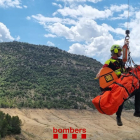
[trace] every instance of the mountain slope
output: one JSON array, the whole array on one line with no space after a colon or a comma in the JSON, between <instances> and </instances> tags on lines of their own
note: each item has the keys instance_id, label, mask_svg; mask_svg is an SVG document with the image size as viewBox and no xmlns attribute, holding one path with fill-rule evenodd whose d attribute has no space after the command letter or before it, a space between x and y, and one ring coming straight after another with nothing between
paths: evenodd
<instances>
[{"instance_id":1,"label":"mountain slope","mask_svg":"<svg viewBox=\"0 0 140 140\"><path fill-rule=\"evenodd\" d=\"M12 42L0 43L0 107L24 107L39 108L43 107L52 108L80 108L93 107L91 100L94 97L100 92L98 82L98 80L94 80L97 71L101 68L102 64L94 59L90 58L84 56L71 54L54 47L50 47L42 45L36 45L14 41Z\"/></svg>"}]
</instances>

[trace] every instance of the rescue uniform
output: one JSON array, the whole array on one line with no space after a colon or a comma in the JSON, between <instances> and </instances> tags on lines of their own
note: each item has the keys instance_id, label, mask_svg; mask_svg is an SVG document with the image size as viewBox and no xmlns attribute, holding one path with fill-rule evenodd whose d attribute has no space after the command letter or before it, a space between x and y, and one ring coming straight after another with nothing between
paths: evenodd
<instances>
[{"instance_id":1,"label":"rescue uniform","mask_svg":"<svg viewBox=\"0 0 140 140\"><path fill-rule=\"evenodd\" d=\"M115 72L118 77L118 78L122 75L120 74L126 71L125 66L122 60L122 59L112 57L108 60L107 60L103 66L104 69L104 67L108 67L110 68ZM140 88L136 90L131 94L135 95L135 111L134 116L139 117L140 117ZM118 109L118 111L116 113L117 117L120 118L122 111L124 102Z\"/></svg>"}]
</instances>

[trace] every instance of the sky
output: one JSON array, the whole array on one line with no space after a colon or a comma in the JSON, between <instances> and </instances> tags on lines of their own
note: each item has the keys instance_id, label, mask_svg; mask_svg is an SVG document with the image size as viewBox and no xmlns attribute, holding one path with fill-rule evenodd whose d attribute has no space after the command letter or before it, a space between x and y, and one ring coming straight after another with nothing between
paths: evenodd
<instances>
[{"instance_id":1,"label":"sky","mask_svg":"<svg viewBox=\"0 0 140 140\"><path fill-rule=\"evenodd\" d=\"M53 46L66 51L70 53L82 55L95 59L103 63L110 58L110 49L113 44L118 44L122 46L124 45L125 34L125 30L130 29L130 49L132 58L136 64L140 64L140 0L0 0L0 42L4 42L17 41L31 43L31 44Z\"/></svg>"}]
</instances>

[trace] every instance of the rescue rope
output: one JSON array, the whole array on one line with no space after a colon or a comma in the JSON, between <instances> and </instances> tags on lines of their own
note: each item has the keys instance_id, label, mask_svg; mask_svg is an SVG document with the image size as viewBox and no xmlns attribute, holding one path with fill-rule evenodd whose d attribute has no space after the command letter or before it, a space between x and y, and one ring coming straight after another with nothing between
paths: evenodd
<instances>
[{"instance_id":1,"label":"rescue rope","mask_svg":"<svg viewBox=\"0 0 140 140\"><path fill-rule=\"evenodd\" d=\"M126 66L129 67L134 67L132 66L136 67L139 65L135 64L130 54L131 52L130 53L129 40L130 38L129 33L130 35L129 26L129 10L130 10L129 6L130 8L129 4L129 0L128 1L128 10L127 25L127 29L125 33L126 35L124 42L123 51L123 61L124 61ZM125 47L125 51L124 49Z\"/></svg>"},{"instance_id":2,"label":"rescue rope","mask_svg":"<svg viewBox=\"0 0 140 140\"><path fill-rule=\"evenodd\" d=\"M127 31L129 28L128 29L129 24L129 0L128 1L128 12L127 25Z\"/></svg>"}]
</instances>

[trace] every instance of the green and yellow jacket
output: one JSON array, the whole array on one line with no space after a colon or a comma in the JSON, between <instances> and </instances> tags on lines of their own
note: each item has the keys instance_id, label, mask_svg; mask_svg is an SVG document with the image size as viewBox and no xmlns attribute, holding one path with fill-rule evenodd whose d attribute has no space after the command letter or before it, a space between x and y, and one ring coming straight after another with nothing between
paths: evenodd
<instances>
[{"instance_id":1,"label":"green and yellow jacket","mask_svg":"<svg viewBox=\"0 0 140 140\"><path fill-rule=\"evenodd\" d=\"M117 57L117 59L112 57L108 60L107 60L103 66L103 69L105 67L109 67L110 68L115 72L118 77L122 76L121 75L121 73L125 72L125 66L122 60L123 59L118 59Z\"/></svg>"}]
</instances>

